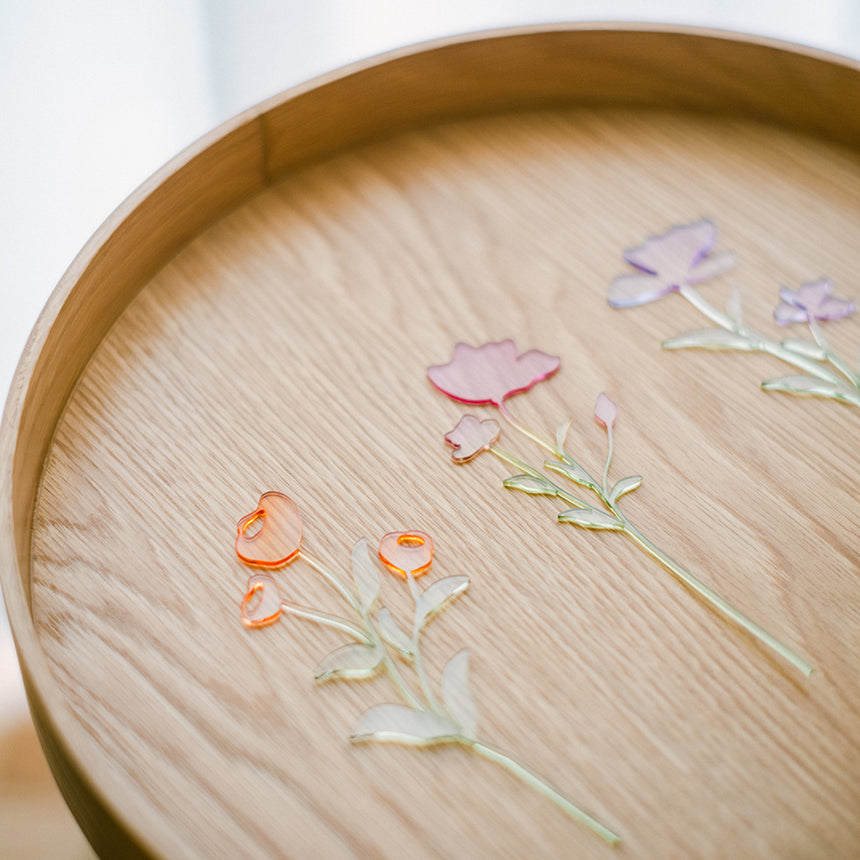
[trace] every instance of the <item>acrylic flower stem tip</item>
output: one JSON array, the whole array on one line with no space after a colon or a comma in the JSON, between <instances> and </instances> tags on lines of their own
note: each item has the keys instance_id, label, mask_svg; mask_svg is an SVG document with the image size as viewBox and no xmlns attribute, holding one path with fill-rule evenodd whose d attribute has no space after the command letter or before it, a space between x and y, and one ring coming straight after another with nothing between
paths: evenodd
<instances>
[{"instance_id":1,"label":"acrylic flower stem tip","mask_svg":"<svg viewBox=\"0 0 860 860\"><path fill-rule=\"evenodd\" d=\"M815 669L800 656L743 613L671 558L625 519L625 533L647 552L667 568L674 576L725 616L775 652L809 678Z\"/></svg>"},{"instance_id":2,"label":"acrylic flower stem tip","mask_svg":"<svg viewBox=\"0 0 860 860\"><path fill-rule=\"evenodd\" d=\"M597 495L604 507L618 521L618 528L661 564L680 581L719 612L776 653L808 677L815 670L805 660L709 587L657 546L632 524L619 508L618 503L621 493L609 487L608 474L613 452L613 429L617 413L615 405L604 393L598 397L595 409L595 420L605 428L607 436L607 455L602 478L602 484L599 488L585 470L568 458L561 445L558 455L562 462L566 461L581 471L586 481L590 480L589 488ZM640 476L632 476L616 485L629 487L631 492L641 484Z\"/></svg>"},{"instance_id":3,"label":"acrylic flower stem tip","mask_svg":"<svg viewBox=\"0 0 860 860\"><path fill-rule=\"evenodd\" d=\"M483 757L495 762L508 770L523 782L551 800L570 817L586 826L611 845L620 844L621 837L586 813L538 774L498 748L480 741L467 741L472 750Z\"/></svg>"}]
</instances>

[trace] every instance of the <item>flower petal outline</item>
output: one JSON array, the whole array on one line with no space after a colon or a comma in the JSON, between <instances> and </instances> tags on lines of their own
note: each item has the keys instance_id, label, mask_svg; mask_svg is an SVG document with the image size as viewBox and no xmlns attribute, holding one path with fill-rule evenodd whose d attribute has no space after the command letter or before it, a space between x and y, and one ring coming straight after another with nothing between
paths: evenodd
<instances>
[{"instance_id":1,"label":"flower petal outline","mask_svg":"<svg viewBox=\"0 0 860 860\"><path fill-rule=\"evenodd\" d=\"M803 283L796 291L783 286L779 291L780 302L774 310L773 315L778 324L785 326L795 323L803 323L813 321L828 321L846 317L854 313L856 306L853 300L841 299L832 295L832 285L828 278L821 278L815 281Z\"/></svg>"},{"instance_id":2,"label":"flower petal outline","mask_svg":"<svg viewBox=\"0 0 860 860\"><path fill-rule=\"evenodd\" d=\"M499 423L493 419L487 419L481 420L470 414L465 414L460 420L456 426L445 435L445 442L455 449L451 456L455 463L462 464L469 462L491 447L499 438L501 431Z\"/></svg>"},{"instance_id":3,"label":"flower petal outline","mask_svg":"<svg viewBox=\"0 0 860 860\"><path fill-rule=\"evenodd\" d=\"M711 254L717 238L717 228L710 219L704 218L690 224L674 226L664 233L649 236L643 244L624 251L623 256L626 262L638 269L637 273L621 275L612 280L607 300L612 307L632 307L659 299L671 292L679 290L683 285L702 282L726 271L735 265L735 255L729 251Z\"/></svg>"},{"instance_id":4,"label":"flower petal outline","mask_svg":"<svg viewBox=\"0 0 860 860\"><path fill-rule=\"evenodd\" d=\"M452 359L448 364L432 366L427 369L428 378L437 389L457 401L474 405L493 405L499 407L506 398L525 391L557 371L560 366L560 358L535 349L519 354L512 338L497 342L488 342L477 347L461 342L455 345Z\"/></svg>"}]
</instances>

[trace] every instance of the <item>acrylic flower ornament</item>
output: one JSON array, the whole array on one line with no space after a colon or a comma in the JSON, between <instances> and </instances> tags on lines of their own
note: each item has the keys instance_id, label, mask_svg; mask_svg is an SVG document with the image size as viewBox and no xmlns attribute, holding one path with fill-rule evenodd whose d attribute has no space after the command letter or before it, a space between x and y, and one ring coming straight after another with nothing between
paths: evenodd
<instances>
[{"instance_id":1,"label":"acrylic flower ornament","mask_svg":"<svg viewBox=\"0 0 860 860\"><path fill-rule=\"evenodd\" d=\"M528 390L535 384L556 372L560 366L560 358L537 350L530 350L518 356L514 340L508 339L500 342L488 342L476 348L461 342L455 346L452 360L447 364L428 367L427 375L435 387L450 397L461 402L477 405L490 404L499 407L508 396Z\"/></svg>"},{"instance_id":2,"label":"acrylic flower ornament","mask_svg":"<svg viewBox=\"0 0 860 860\"><path fill-rule=\"evenodd\" d=\"M617 408L615 404L603 391L599 396L596 403L594 413L595 420L601 425L609 429L613 427L615 423L617 415Z\"/></svg>"},{"instance_id":3,"label":"acrylic flower ornament","mask_svg":"<svg viewBox=\"0 0 860 860\"><path fill-rule=\"evenodd\" d=\"M283 493L271 491L261 496L256 510L242 518L237 524L236 553L245 564L258 567L277 568L286 565L301 551L302 527L300 511L294 501Z\"/></svg>"},{"instance_id":4,"label":"acrylic flower ornament","mask_svg":"<svg viewBox=\"0 0 860 860\"><path fill-rule=\"evenodd\" d=\"M420 588L415 578L429 569L433 554L432 538L422 531L387 533L379 543L378 557L387 568L407 583L412 599L411 617L398 619L383 603L378 560L373 557L364 538L355 544L352 554L352 582L301 551L298 556L324 578L342 598L349 616L282 600L272 577L266 574L252 575L241 606L243 624L248 628L263 628L288 615L347 635L349 641L327 654L313 671L316 682L363 680L382 675L388 678L401 703L387 701L370 708L360 716L349 738L354 743L397 743L430 749L441 746L459 746L498 765L551 801L569 817L584 824L612 845L620 841L618 835L582 810L544 778L500 748L483 740L478 733L479 713L470 689L469 651L460 650L444 664L438 684L434 684L425 667L422 648L426 630L438 613L467 591L470 577L460 573L435 580L426 588Z\"/></svg>"},{"instance_id":5,"label":"acrylic flower ornament","mask_svg":"<svg viewBox=\"0 0 860 860\"><path fill-rule=\"evenodd\" d=\"M267 574L258 574L249 579L245 595L241 604L241 615L243 624L247 627L252 629L265 627L276 622L280 618L283 608L282 600L275 581Z\"/></svg>"},{"instance_id":6,"label":"acrylic flower ornament","mask_svg":"<svg viewBox=\"0 0 860 860\"><path fill-rule=\"evenodd\" d=\"M693 348L765 353L795 367L801 372L766 380L761 385L764 390L823 397L860 406L860 373L855 365L839 357L828 344L819 322L847 317L855 311L855 302L833 297L831 283L825 278L802 284L798 290L780 289L780 302L774 312L776 322L784 326L794 323L807 323L812 339L793 337L776 340L751 328L745 323L740 290L736 286L729 294L723 310L707 300L695 289L695 283L726 270L735 262L732 253L710 254L716 234L715 226L706 218L693 224L677 226L658 236L651 237L642 245L624 253L624 258L642 271L617 277L611 284L608 297L610 305L621 308L636 305L675 291L710 322L711 326L689 330L664 340L661 346L668 351Z\"/></svg>"},{"instance_id":7,"label":"acrylic flower ornament","mask_svg":"<svg viewBox=\"0 0 860 860\"><path fill-rule=\"evenodd\" d=\"M410 577L417 577L427 572L432 562L433 552L433 545L430 536L422 532L414 531L410 532L398 532L386 534L380 541L378 553L380 558L389 570L405 578Z\"/></svg>"},{"instance_id":8,"label":"acrylic flower ornament","mask_svg":"<svg viewBox=\"0 0 860 860\"><path fill-rule=\"evenodd\" d=\"M517 469L518 473L503 481L503 487L533 496L541 496L558 500L568 506L556 515L559 522L586 529L624 533L649 555L656 559L678 579L728 619L734 622L808 676L813 668L802 658L733 606L664 552L636 528L619 506L621 499L641 487L642 479L640 475L628 475L616 481L609 481L614 445L614 429L618 415L617 406L604 392L597 398L593 415L605 431L607 438L607 453L601 476L593 475L567 452L565 447L571 421L559 427L554 441L543 438L514 419L502 403L490 400L510 425L544 451L543 471L498 447L493 439L488 448L496 457ZM437 384L447 394L454 396L449 389Z\"/></svg>"},{"instance_id":9,"label":"acrylic flower ornament","mask_svg":"<svg viewBox=\"0 0 860 860\"><path fill-rule=\"evenodd\" d=\"M445 437L445 441L455 449L452 453L452 459L457 463L467 463L483 452L489 450L494 443L498 440L501 430L499 423L493 419L487 419L481 420L472 415L464 415L455 427Z\"/></svg>"},{"instance_id":10,"label":"acrylic flower ornament","mask_svg":"<svg viewBox=\"0 0 860 860\"><path fill-rule=\"evenodd\" d=\"M855 302L832 296L832 286L828 279L822 278L816 281L805 283L797 290L782 287L779 292L781 301L774 311L774 319L781 325L833 320L849 316L855 311Z\"/></svg>"},{"instance_id":11,"label":"acrylic flower ornament","mask_svg":"<svg viewBox=\"0 0 860 860\"><path fill-rule=\"evenodd\" d=\"M711 254L717 235L716 226L708 219L704 218L692 224L675 226L663 234L649 237L642 245L626 250L623 255L626 261L637 268L639 272L616 277L612 282L608 296L609 304L614 307L630 307L656 300L687 285L701 282L724 272L735 266L735 255L729 251Z\"/></svg>"}]
</instances>

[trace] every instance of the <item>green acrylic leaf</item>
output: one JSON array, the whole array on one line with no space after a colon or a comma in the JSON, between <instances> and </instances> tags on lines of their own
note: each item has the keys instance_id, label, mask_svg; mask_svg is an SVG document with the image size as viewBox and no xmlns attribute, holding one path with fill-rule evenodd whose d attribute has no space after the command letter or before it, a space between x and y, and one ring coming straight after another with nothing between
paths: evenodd
<instances>
[{"instance_id":1,"label":"green acrylic leaf","mask_svg":"<svg viewBox=\"0 0 860 860\"><path fill-rule=\"evenodd\" d=\"M616 517L609 513L596 509L588 508L586 509L571 509L558 514L558 522L569 523L585 528L600 530L623 530L623 524Z\"/></svg>"},{"instance_id":2,"label":"green acrylic leaf","mask_svg":"<svg viewBox=\"0 0 860 860\"><path fill-rule=\"evenodd\" d=\"M546 495L555 496L557 491L547 480L532 475L524 474L514 476L503 481L503 486L508 489L512 489L535 495Z\"/></svg>"},{"instance_id":3,"label":"green acrylic leaf","mask_svg":"<svg viewBox=\"0 0 860 860\"><path fill-rule=\"evenodd\" d=\"M554 460L545 460L544 467L548 470L561 474L577 484L588 487L592 489L596 487L596 483L586 470L577 463L568 458L562 461Z\"/></svg>"},{"instance_id":4,"label":"green acrylic leaf","mask_svg":"<svg viewBox=\"0 0 860 860\"><path fill-rule=\"evenodd\" d=\"M739 288L734 287L729 295L726 306L726 311L728 315L738 326L742 326L743 322L743 316L741 292Z\"/></svg>"},{"instance_id":5,"label":"green acrylic leaf","mask_svg":"<svg viewBox=\"0 0 860 860\"><path fill-rule=\"evenodd\" d=\"M568 421L559 425L556 434L556 446L557 450L561 455L564 451L567 437L573 419L569 419Z\"/></svg>"},{"instance_id":6,"label":"green acrylic leaf","mask_svg":"<svg viewBox=\"0 0 860 860\"><path fill-rule=\"evenodd\" d=\"M315 680L322 682L338 679L354 679L367 678L373 676L381 666L383 657L382 651L374 646L359 644L350 644L337 649L329 654L317 667L315 671Z\"/></svg>"},{"instance_id":7,"label":"green acrylic leaf","mask_svg":"<svg viewBox=\"0 0 860 860\"><path fill-rule=\"evenodd\" d=\"M474 738L477 731L478 712L470 691L469 678L469 651L463 650L458 653L448 662L443 671L441 682L442 697L449 715L459 724L465 736Z\"/></svg>"},{"instance_id":8,"label":"green acrylic leaf","mask_svg":"<svg viewBox=\"0 0 860 860\"><path fill-rule=\"evenodd\" d=\"M384 640L404 656L410 657L413 655L411 639L399 626L387 608L382 608L378 614L378 621L377 625L379 632Z\"/></svg>"},{"instance_id":9,"label":"green acrylic leaf","mask_svg":"<svg viewBox=\"0 0 860 860\"><path fill-rule=\"evenodd\" d=\"M753 346L746 337L720 328L709 328L692 330L664 341L661 346L665 349L699 348L718 349L731 349L749 351L753 350Z\"/></svg>"},{"instance_id":10,"label":"green acrylic leaf","mask_svg":"<svg viewBox=\"0 0 860 860\"><path fill-rule=\"evenodd\" d=\"M762 383L762 389L821 396L840 400L844 400L860 405L860 393L846 386L839 385L805 375L791 375L768 380Z\"/></svg>"},{"instance_id":11,"label":"green acrylic leaf","mask_svg":"<svg viewBox=\"0 0 860 860\"><path fill-rule=\"evenodd\" d=\"M353 579L358 590L362 607L366 610L370 609L376 601L380 587L380 581L378 569L369 551L366 539L361 539L354 545L352 557L352 571Z\"/></svg>"},{"instance_id":12,"label":"green acrylic leaf","mask_svg":"<svg viewBox=\"0 0 860 860\"><path fill-rule=\"evenodd\" d=\"M430 585L419 597L416 606L416 616L420 621L424 621L437 612L447 603L464 592L469 587L469 577L465 575L455 575L438 580Z\"/></svg>"},{"instance_id":13,"label":"green acrylic leaf","mask_svg":"<svg viewBox=\"0 0 860 860\"><path fill-rule=\"evenodd\" d=\"M797 355L815 360L822 361L826 359L827 355L824 349L814 342L798 338L788 338L781 341L780 345L785 349Z\"/></svg>"},{"instance_id":14,"label":"green acrylic leaf","mask_svg":"<svg viewBox=\"0 0 860 860\"><path fill-rule=\"evenodd\" d=\"M352 742L391 742L422 746L459 740L459 727L451 720L428 711L423 711L400 705L385 704L370 709L361 716L351 736Z\"/></svg>"},{"instance_id":15,"label":"green acrylic leaf","mask_svg":"<svg viewBox=\"0 0 860 860\"><path fill-rule=\"evenodd\" d=\"M621 478L612 488L609 495L609 499L613 503L624 495L637 489L642 484L642 477L637 475Z\"/></svg>"}]
</instances>

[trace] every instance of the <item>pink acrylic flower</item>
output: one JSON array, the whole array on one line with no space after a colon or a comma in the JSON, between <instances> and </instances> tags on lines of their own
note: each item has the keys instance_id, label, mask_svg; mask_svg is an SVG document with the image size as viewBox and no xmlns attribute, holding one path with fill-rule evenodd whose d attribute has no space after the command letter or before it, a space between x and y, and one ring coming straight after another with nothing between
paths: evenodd
<instances>
[{"instance_id":1,"label":"pink acrylic flower","mask_svg":"<svg viewBox=\"0 0 860 860\"><path fill-rule=\"evenodd\" d=\"M429 367L426 373L434 386L450 397L461 402L477 405L490 404L500 407L505 398L528 389L557 371L560 366L560 358L537 350L530 350L518 356L514 340L508 339L500 342L490 342L476 348L461 342L455 346L452 360L448 364Z\"/></svg>"},{"instance_id":2,"label":"pink acrylic flower","mask_svg":"<svg viewBox=\"0 0 860 860\"><path fill-rule=\"evenodd\" d=\"M455 449L452 454L452 459L457 463L467 463L491 447L498 440L501 431L499 423L492 419L481 420L471 415L464 415L455 428L450 431L445 437L445 441Z\"/></svg>"},{"instance_id":3,"label":"pink acrylic flower","mask_svg":"<svg viewBox=\"0 0 860 860\"><path fill-rule=\"evenodd\" d=\"M816 281L805 283L797 290L782 287L779 293L781 301L774 311L774 317L781 326L799 322L824 321L847 317L855 311L855 303L850 300L840 299L832 296L832 286L828 279L822 278Z\"/></svg>"},{"instance_id":4,"label":"pink acrylic flower","mask_svg":"<svg viewBox=\"0 0 860 860\"><path fill-rule=\"evenodd\" d=\"M684 286L701 282L724 272L736 265L734 254L729 251L711 254L717 238L716 226L708 219L704 218L692 224L675 226L663 234L649 237L642 245L624 251L624 259L641 271L616 277L612 282L608 296L609 304L614 307L630 307L656 300Z\"/></svg>"},{"instance_id":5,"label":"pink acrylic flower","mask_svg":"<svg viewBox=\"0 0 860 860\"><path fill-rule=\"evenodd\" d=\"M617 414L617 408L615 404L605 393L601 393L596 402L594 413L595 420L608 430L614 426Z\"/></svg>"}]
</instances>

